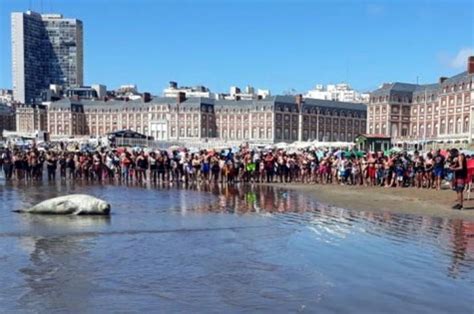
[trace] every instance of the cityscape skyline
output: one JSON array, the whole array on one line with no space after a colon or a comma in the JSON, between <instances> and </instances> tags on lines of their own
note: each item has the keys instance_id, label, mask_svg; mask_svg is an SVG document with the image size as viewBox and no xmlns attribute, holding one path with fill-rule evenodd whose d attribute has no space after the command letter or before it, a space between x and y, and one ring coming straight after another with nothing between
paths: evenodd
<instances>
[{"instance_id":1,"label":"cityscape skyline","mask_svg":"<svg viewBox=\"0 0 474 314\"><path fill-rule=\"evenodd\" d=\"M138 85L141 90L158 94L171 79L191 85L202 84L217 92L227 91L230 86L244 86L249 84L269 89L276 94L291 90L301 92L309 90L317 83L333 83L346 82L359 91L373 90L385 82L433 83L441 75L449 76L463 70L467 56L472 55L473 31L472 19L474 10L465 10L466 6L473 6L473 1L438 2L430 3L431 12L423 15L423 3L410 4L402 1L397 5L382 1L332 7L328 1L316 2L326 12L333 12L331 19L324 18L312 3L300 1L293 5L280 1L270 7L267 1L258 1L253 5L246 1L231 1L221 4L214 1L202 1L197 4L185 3L180 6L166 1L157 4L142 0L143 7L135 8L134 17L127 20L127 1L120 1L117 7L100 0L94 10L86 10L91 1L81 1L74 7L62 1L17 1L1 0L0 5L0 37L2 41L0 68L0 87L12 88L11 67L11 34L9 14L14 11L25 11L29 8L43 13L59 13L84 21L84 84L102 83L112 87L128 83ZM299 27L292 24L283 28L270 20L269 15L278 19L285 13L299 18ZM409 8L418 21L392 20L401 16L401 7ZM377 31L370 29L363 35L356 31L384 21L386 25ZM396 40L380 37L380 46L372 52L374 32ZM170 22L180 11L187 16L187 21ZM352 29L343 28L354 23L354 15L364 18L368 21L356 23ZM408 38L402 24L409 28L412 23L418 24ZM162 21L147 20L152 12L159 12ZM314 31L316 44L301 39ZM96 15L107 10L106 24ZM420 28L425 34L424 41L416 41ZM447 12L457 11L455 20L449 18ZM319 27L323 21L328 22L322 34ZM213 26L224 26L221 32L213 31ZM443 14L445 23L439 23L437 16ZM201 17L212 18L204 23L199 23ZM406 44L419 50L410 49L409 59ZM300 44L301 50L294 50L295 42ZM112 27L117 25L119 19L121 27L114 31ZM257 27L255 34L249 33L251 27ZM188 36L178 41L172 39L184 35ZM280 39L275 44L275 34L280 34ZM299 58L284 58L290 53ZM350 47L350 51L341 51L341 47ZM150 33L157 33L157 38L150 38ZM334 20L341 22L336 30ZM340 40L345 40L347 44L341 45ZM268 9L267 15L260 9ZM461 32L454 29L468 29Z\"/></svg>"}]
</instances>

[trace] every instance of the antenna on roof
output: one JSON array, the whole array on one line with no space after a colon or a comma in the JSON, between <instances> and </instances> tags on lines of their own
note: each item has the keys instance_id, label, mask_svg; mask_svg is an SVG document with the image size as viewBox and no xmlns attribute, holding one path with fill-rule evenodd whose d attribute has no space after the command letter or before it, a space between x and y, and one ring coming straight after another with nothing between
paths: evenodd
<instances>
[{"instance_id":1,"label":"antenna on roof","mask_svg":"<svg viewBox=\"0 0 474 314\"><path fill-rule=\"evenodd\" d=\"M416 83L418 86L419 82L419 76L416 76Z\"/></svg>"}]
</instances>

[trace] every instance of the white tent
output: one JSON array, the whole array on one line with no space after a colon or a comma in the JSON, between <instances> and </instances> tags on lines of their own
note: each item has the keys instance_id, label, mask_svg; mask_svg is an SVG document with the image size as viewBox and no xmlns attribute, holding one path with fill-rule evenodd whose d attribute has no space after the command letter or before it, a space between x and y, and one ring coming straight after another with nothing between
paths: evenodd
<instances>
[{"instance_id":1,"label":"white tent","mask_svg":"<svg viewBox=\"0 0 474 314\"><path fill-rule=\"evenodd\" d=\"M286 149L288 147L288 143L284 142L278 142L280 143L276 143L275 146L274 144L275 148L280 149Z\"/></svg>"}]
</instances>

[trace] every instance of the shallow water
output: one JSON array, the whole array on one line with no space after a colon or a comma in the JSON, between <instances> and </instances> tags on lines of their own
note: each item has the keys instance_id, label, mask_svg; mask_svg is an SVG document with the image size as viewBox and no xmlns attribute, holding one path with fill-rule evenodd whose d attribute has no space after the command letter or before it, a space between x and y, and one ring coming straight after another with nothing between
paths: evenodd
<instances>
[{"instance_id":1,"label":"shallow water","mask_svg":"<svg viewBox=\"0 0 474 314\"><path fill-rule=\"evenodd\" d=\"M474 222L385 213L360 212L325 206L303 194L264 186L220 187L201 186L187 189L104 185L89 185L81 183L24 184L0 182L0 312L75 312L215 312L316 312L321 313L352 312L375 313L399 312L410 313L474 313ZM96 217L59 217L22 215L10 212L48 198L69 193L88 193L111 202L113 213L110 218Z\"/></svg>"}]
</instances>

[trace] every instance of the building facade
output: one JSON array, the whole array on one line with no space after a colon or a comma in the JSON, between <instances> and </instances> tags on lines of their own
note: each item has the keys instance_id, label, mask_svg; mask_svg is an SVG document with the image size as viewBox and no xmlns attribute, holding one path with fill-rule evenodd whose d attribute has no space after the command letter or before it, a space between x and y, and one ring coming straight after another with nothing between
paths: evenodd
<instances>
[{"instance_id":1,"label":"building facade","mask_svg":"<svg viewBox=\"0 0 474 314\"><path fill-rule=\"evenodd\" d=\"M37 131L47 131L47 110L46 106L40 105L27 105L23 104L16 107L16 131L24 133L33 133Z\"/></svg>"},{"instance_id":2,"label":"building facade","mask_svg":"<svg viewBox=\"0 0 474 314\"><path fill-rule=\"evenodd\" d=\"M366 131L366 106L361 104L347 103L314 99L305 99L300 96L272 96L265 99L245 100L219 100L207 98L187 98L180 94L176 98L166 97L145 98L136 101L114 100L105 101L64 99L52 104L48 114L50 137L78 135L84 130L84 135L101 136L118 130L129 129L152 136L157 140L168 141L200 141L208 139L217 139L227 141L248 141L262 143L305 141L353 141L356 136ZM73 115L69 109L64 113L65 108L71 108L75 105L82 106L85 127L76 129L76 134L70 133ZM76 112L76 119L80 114Z\"/></svg>"},{"instance_id":3,"label":"building facade","mask_svg":"<svg viewBox=\"0 0 474 314\"><path fill-rule=\"evenodd\" d=\"M69 137L87 135L88 131L86 123L86 119L83 105L79 103L61 101L57 101L49 105L47 114L48 128L49 135L56 135L67 136Z\"/></svg>"},{"instance_id":4,"label":"building facade","mask_svg":"<svg viewBox=\"0 0 474 314\"><path fill-rule=\"evenodd\" d=\"M2 135L3 130L14 131L16 130L15 112L14 112L13 108L2 103L0 103L0 138Z\"/></svg>"},{"instance_id":5,"label":"building facade","mask_svg":"<svg viewBox=\"0 0 474 314\"><path fill-rule=\"evenodd\" d=\"M474 104L473 100L474 94L473 80L474 74L474 57L469 57L467 71L449 78L441 77L438 83L424 85L401 83L393 83L385 84L380 88L371 93L370 101L368 107L368 134L380 134L392 137L394 144L422 144L430 142L457 143L471 143L473 139L473 116Z\"/></svg>"},{"instance_id":6,"label":"building facade","mask_svg":"<svg viewBox=\"0 0 474 314\"><path fill-rule=\"evenodd\" d=\"M83 86L83 25L80 20L64 18L58 14L41 14L30 11L24 12L13 12L11 16L12 42L12 65L13 95L15 100L22 103L35 103L41 96L41 92L48 88L50 84L58 84L66 87Z\"/></svg>"}]
</instances>

